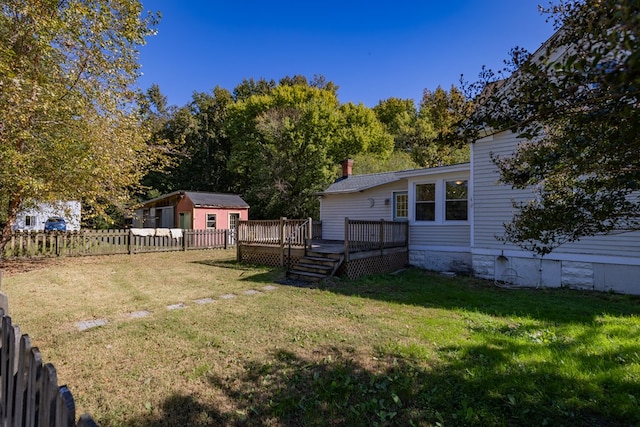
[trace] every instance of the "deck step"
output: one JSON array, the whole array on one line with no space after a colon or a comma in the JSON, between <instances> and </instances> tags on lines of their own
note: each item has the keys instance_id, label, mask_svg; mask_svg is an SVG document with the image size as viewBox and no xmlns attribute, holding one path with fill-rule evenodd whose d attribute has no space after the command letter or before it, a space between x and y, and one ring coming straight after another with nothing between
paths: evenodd
<instances>
[{"instance_id":1,"label":"deck step","mask_svg":"<svg viewBox=\"0 0 640 427\"><path fill-rule=\"evenodd\" d=\"M311 250L310 249L307 253L306 257L320 258L327 259L332 259L339 260L342 256L342 254L338 253L331 253L319 252Z\"/></svg>"},{"instance_id":2,"label":"deck step","mask_svg":"<svg viewBox=\"0 0 640 427\"><path fill-rule=\"evenodd\" d=\"M326 274L320 274L311 272L296 270L290 270L288 274L289 277L294 279L306 281L311 282L317 282L328 277Z\"/></svg>"},{"instance_id":3,"label":"deck step","mask_svg":"<svg viewBox=\"0 0 640 427\"><path fill-rule=\"evenodd\" d=\"M294 268L297 270L299 270L321 274L327 274L333 270L333 266L330 266L322 264L310 264L301 262L296 264Z\"/></svg>"},{"instance_id":4,"label":"deck step","mask_svg":"<svg viewBox=\"0 0 640 427\"><path fill-rule=\"evenodd\" d=\"M324 253L309 251L305 256L301 257L297 263L287 272L288 277L299 280L310 282L317 282L330 277L334 274L341 264L343 259L342 254Z\"/></svg>"}]
</instances>

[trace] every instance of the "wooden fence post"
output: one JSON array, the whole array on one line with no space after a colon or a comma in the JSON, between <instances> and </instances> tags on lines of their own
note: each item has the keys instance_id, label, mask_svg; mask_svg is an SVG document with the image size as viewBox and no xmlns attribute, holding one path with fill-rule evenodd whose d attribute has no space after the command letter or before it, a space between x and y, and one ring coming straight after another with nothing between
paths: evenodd
<instances>
[{"instance_id":1,"label":"wooden fence post","mask_svg":"<svg viewBox=\"0 0 640 427\"><path fill-rule=\"evenodd\" d=\"M8 305L8 296L4 293L0 291L0 309L2 309L4 313L4 315L8 315L9 314ZM0 289L1 291L2 277L2 270L0 270Z\"/></svg>"},{"instance_id":2,"label":"wooden fence post","mask_svg":"<svg viewBox=\"0 0 640 427\"><path fill-rule=\"evenodd\" d=\"M345 259L344 261L348 263L349 261L349 218L345 217L344 238L344 253Z\"/></svg>"},{"instance_id":3,"label":"wooden fence post","mask_svg":"<svg viewBox=\"0 0 640 427\"><path fill-rule=\"evenodd\" d=\"M384 253L384 230L384 219L381 219L379 227L379 239L381 255L385 254Z\"/></svg>"}]
</instances>

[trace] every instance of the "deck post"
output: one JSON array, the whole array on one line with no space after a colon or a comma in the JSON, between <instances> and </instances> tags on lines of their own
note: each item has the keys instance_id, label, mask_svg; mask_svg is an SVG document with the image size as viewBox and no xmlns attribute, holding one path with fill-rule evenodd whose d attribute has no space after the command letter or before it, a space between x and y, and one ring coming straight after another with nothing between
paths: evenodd
<instances>
[{"instance_id":1,"label":"deck post","mask_svg":"<svg viewBox=\"0 0 640 427\"><path fill-rule=\"evenodd\" d=\"M307 231L308 241L308 249L311 250L312 248L313 230L313 226L312 219L310 216L308 219L308 227Z\"/></svg>"},{"instance_id":2,"label":"deck post","mask_svg":"<svg viewBox=\"0 0 640 427\"><path fill-rule=\"evenodd\" d=\"M384 253L384 219L381 219L379 226L379 238L381 255L385 254Z\"/></svg>"},{"instance_id":3,"label":"deck post","mask_svg":"<svg viewBox=\"0 0 640 427\"><path fill-rule=\"evenodd\" d=\"M344 242L344 262L347 263L349 262L349 218L345 216Z\"/></svg>"},{"instance_id":4,"label":"deck post","mask_svg":"<svg viewBox=\"0 0 640 427\"><path fill-rule=\"evenodd\" d=\"M404 222L404 228L405 240L404 242L406 247L408 248L409 238L409 225L408 221L406 222Z\"/></svg>"},{"instance_id":5,"label":"deck post","mask_svg":"<svg viewBox=\"0 0 640 427\"><path fill-rule=\"evenodd\" d=\"M285 237L285 226L287 219L286 217L281 217L280 220L279 227L279 231L280 257L280 267L284 267L285 264L284 259Z\"/></svg>"}]
</instances>

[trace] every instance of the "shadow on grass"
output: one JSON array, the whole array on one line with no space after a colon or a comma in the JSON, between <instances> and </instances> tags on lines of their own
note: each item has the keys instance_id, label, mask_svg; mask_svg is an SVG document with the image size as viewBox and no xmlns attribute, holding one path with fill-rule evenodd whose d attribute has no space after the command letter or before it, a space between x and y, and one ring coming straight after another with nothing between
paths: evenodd
<instances>
[{"instance_id":1,"label":"shadow on grass","mask_svg":"<svg viewBox=\"0 0 640 427\"><path fill-rule=\"evenodd\" d=\"M225 260L221 261L213 260L202 260L200 261L193 261L193 263L214 267L242 271L238 280L245 281L250 281L258 283L270 283L282 276L281 270L268 267L243 263L240 263L234 260Z\"/></svg>"},{"instance_id":2,"label":"shadow on grass","mask_svg":"<svg viewBox=\"0 0 640 427\"><path fill-rule=\"evenodd\" d=\"M195 397L181 394L172 396L164 401L158 416L135 419L129 425L148 427L173 426L251 426L274 425L297 426L339 425L358 426L387 425L486 425L497 426L520 425L623 426L637 425L640 421L638 410L630 398L626 402L606 401L606 383L596 384L567 379L556 369L545 370L534 367L505 364L504 355L523 349L507 348L498 351L489 344L465 348L456 358L429 367L405 360L391 358L367 362L368 367L333 348L318 349L313 360L288 351L276 351L261 362L246 363L238 376L206 376L202 381L222 394L224 403L204 403ZM629 393L639 393L639 384L625 383L623 389Z\"/></svg>"},{"instance_id":3,"label":"shadow on grass","mask_svg":"<svg viewBox=\"0 0 640 427\"><path fill-rule=\"evenodd\" d=\"M588 323L595 321L600 316L606 314L616 316L634 316L640 313L640 297L605 293L563 289L504 289L496 287L490 281L467 277L450 278L434 273L411 267L401 274L371 275L355 281L343 279L326 286L325 290L348 296L354 296L388 302L428 307L477 312L495 316L521 316L560 324L577 322Z\"/></svg>"}]
</instances>

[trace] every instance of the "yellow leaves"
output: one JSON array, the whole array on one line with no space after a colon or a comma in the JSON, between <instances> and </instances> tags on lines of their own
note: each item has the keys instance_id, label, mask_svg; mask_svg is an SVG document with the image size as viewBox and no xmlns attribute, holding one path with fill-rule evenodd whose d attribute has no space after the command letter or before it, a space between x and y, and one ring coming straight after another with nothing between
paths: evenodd
<instances>
[{"instance_id":1,"label":"yellow leaves","mask_svg":"<svg viewBox=\"0 0 640 427\"><path fill-rule=\"evenodd\" d=\"M0 121L2 125L0 153L0 198L8 197L7 193L21 187L27 198L80 198L86 196L99 201L118 198L126 188L137 183L148 162L148 155L144 142L145 130L140 127L132 107L132 86L137 77L137 46L143 42L150 21L140 16L142 6L138 0L104 0L52 2L27 0L5 3L0 11L1 31L14 28L16 37L0 37Z\"/></svg>"}]
</instances>

